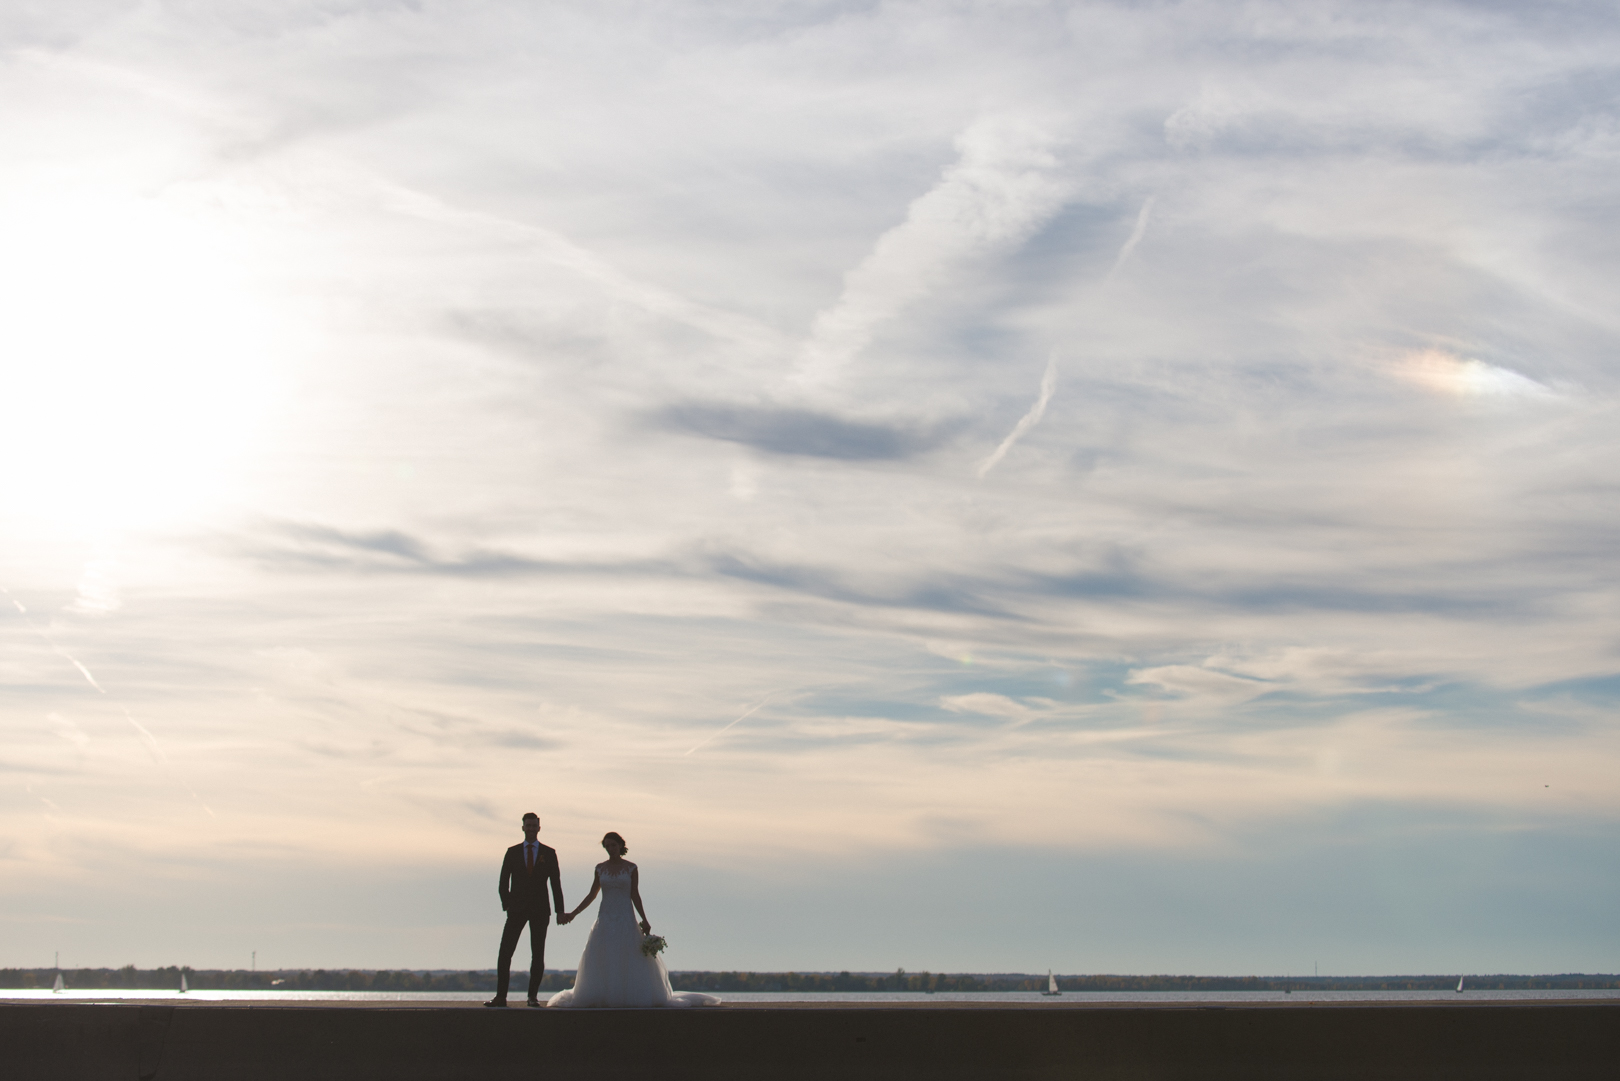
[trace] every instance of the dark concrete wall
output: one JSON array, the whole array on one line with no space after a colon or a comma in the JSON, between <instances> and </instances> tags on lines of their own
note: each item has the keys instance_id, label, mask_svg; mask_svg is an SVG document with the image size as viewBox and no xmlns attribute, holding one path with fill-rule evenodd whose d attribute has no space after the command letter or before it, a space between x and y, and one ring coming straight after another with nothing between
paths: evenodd
<instances>
[{"instance_id":1,"label":"dark concrete wall","mask_svg":"<svg viewBox=\"0 0 1620 1081\"><path fill-rule=\"evenodd\" d=\"M593 1011L97 1005L0 1005L0 1067L10 1081L174 1081L286 1079L349 1081L475 1078L699 1079L757 1078L829 1081L974 1078L1140 1079L1370 1081L1609 1076L1620 1061L1620 1005L1051 1008L747 1008L665 1011Z\"/></svg>"}]
</instances>

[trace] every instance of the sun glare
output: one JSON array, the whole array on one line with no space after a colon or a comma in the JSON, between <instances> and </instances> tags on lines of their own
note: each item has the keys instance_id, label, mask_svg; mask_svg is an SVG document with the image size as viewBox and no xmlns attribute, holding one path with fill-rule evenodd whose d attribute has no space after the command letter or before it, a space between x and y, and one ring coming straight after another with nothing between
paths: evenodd
<instances>
[{"instance_id":1,"label":"sun glare","mask_svg":"<svg viewBox=\"0 0 1620 1081\"><path fill-rule=\"evenodd\" d=\"M66 529L154 526L185 518L221 494L265 415L275 335L270 311L245 280L241 239L206 215L153 198L73 191L12 193L0 215L0 363L6 373L0 455L6 516Z\"/></svg>"}]
</instances>

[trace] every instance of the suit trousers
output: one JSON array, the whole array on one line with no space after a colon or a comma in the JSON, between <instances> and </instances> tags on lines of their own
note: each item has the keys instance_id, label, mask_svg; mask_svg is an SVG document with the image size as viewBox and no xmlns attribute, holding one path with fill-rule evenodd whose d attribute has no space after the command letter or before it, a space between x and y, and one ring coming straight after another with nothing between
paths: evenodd
<instances>
[{"instance_id":1,"label":"suit trousers","mask_svg":"<svg viewBox=\"0 0 1620 1081\"><path fill-rule=\"evenodd\" d=\"M527 923L530 933L531 957L530 973L527 996L533 1000L536 996L544 976L544 961L545 941L550 918L549 910L509 910L503 931L498 958L496 999L504 1001L508 995L511 961L524 927Z\"/></svg>"}]
</instances>

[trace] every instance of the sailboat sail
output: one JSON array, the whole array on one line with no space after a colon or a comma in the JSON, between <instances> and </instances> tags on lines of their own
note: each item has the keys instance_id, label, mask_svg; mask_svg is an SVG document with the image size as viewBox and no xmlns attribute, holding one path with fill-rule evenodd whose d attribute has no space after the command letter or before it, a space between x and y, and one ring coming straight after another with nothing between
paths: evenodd
<instances>
[{"instance_id":1,"label":"sailboat sail","mask_svg":"<svg viewBox=\"0 0 1620 1081\"><path fill-rule=\"evenodd\" d=\"M188 987L185 975L182 973L180 977L180 984L179 993L183 994L188 992Z\"/></svg>"},{"instance_id":2,"label":"sailboat sail","mask_svg":"<svg viewBox=\"0 0 1620 1081\"><path fill-rule=\"evenodd\" d=\"M59 971L55 977L53 988L53 993L59 993L65 989L65 983L62 975Z\"/></svg>"},{"instance_id":3,"label":"sailboat sail","mask_svg":"<svg viewBox=\"0 0 1620 1081\"><path fill-rule=\"evenodd\" d=\"M1456 990L1457 993L1462 993L1464 990L1464 982L1466 977L1464 976L1459 978L1459 981Z\"/></svg>"},{"instance_id":4,"label":"sailboat sail","mask_svg":"<svg viewBox=\"0 0 1620 1081\"><path fill-rule=\"evenodd\" d=\"M1054 975L1049 969L1048 978L1048 987L1046 991L1042 992L1043 995L1052 996L1061 994Z\"/></svg>"}]
</instances>

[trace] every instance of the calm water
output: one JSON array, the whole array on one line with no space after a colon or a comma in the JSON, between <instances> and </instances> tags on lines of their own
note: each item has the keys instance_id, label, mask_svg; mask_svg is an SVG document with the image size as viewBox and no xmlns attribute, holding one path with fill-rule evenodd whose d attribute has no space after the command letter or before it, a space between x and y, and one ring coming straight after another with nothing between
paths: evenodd
<instances>
[{"instance_id":1,"label":"calm water","mask_svg":"<svg viewBox=\"0 0 1620 1081\"><path fill-rule=\"evenodd\" d=\"M1034 992L966 993L730 993L720 997L733 1002L949 1003L956 1002L1071 1004L1092 1002L1237 1004L1251 1002L1384 1002L1388 1003L1438 1001L1460 1004L1543 999L1620 1000L1620 990L1537 990L1515 991L1483 990L1459 993L1448 991L1378 991L1256 992L1069 992L1050 998ZM484 1001L491 992L434 993L430 992L253 991L193 990L187 992L131 989L67 990L59 993L44 989L0 989L0 1000L88 1002L171 999L177 1003L225 1001L268 1004L286 1004L349 1001L414 1003ZM521 992L513 1000L521 1002Z\"/></svg>"}]
</instances>

